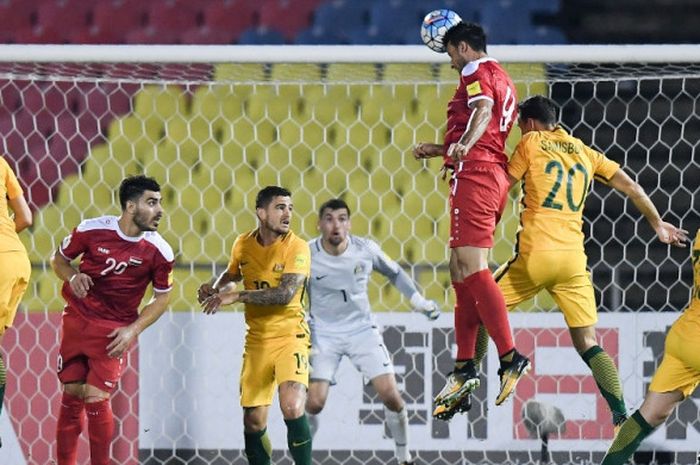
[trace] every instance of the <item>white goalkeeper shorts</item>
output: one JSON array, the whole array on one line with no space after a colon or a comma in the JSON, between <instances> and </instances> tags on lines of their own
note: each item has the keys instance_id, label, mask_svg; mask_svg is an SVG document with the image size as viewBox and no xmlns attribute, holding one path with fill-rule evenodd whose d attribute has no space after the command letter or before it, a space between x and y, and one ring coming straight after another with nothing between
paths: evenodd
<instances>
[{"instance_id":1,"label":"white goalkeeper shorts","mask_svg":"<svg viewBox=\"0 0 700 465\"><path fill-rule=\"evenodd\" d=\"M312 330L312 344L310 360L311 369L310 374L310 381L327 381L331 384L336 384L335 376L343 356L348 357L353 364L362 374L367 382L383 374L394 374L394 367L390 356L377 326L369 326L358 332L350 334L339 334L319 333Z\"/></svg>"}]
</instances>

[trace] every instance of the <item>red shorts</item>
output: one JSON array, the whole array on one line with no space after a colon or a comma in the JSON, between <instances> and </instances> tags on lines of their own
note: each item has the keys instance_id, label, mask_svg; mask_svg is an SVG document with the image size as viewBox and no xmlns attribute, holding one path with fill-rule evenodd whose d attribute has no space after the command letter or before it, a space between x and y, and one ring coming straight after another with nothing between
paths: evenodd
<instances>
[{"instance_id":1,"label":"red shorts","mask_svg":"<svg viewBox=\"0 0 700 465\"><path fill-rule=\"evenodd\" d=\"M496 226L500 219L506 204L510 183L505 167L497 163L474 161L464 163L461 169L455 173L450 183L451 188L449 197L451 221L450 238L449 244L450 248L469 246L483 248L492 248L494 243L493 238Z\"/></svg>"},{"instance_id":2,"label":"red shorts","mask_svg":"<svg viewBox=\"0 0 700 465\"><path fill-rule=\"evenodd\" d=\"M113 392L122 374L124 362L124 357L114 358L108 356L106 348L113 338L107 336L118 326L98 323L85 318L74 309L66 308L62 318L62 334L59 351L57 371L59 380L64 384L74 382L84 382L106 392Z\"/></svg>"}]
</instances>

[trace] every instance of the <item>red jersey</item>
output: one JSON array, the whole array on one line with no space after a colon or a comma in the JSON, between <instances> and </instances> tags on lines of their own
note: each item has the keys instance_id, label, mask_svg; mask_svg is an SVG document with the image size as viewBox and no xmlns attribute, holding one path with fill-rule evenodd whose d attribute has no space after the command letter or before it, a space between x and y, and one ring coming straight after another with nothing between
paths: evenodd
<instances>
[{"instance_id":1,"label":"red jersey","mask_svg":"<svg viewBox=\"0 0 700 465\"><path fill-rule=\"evenodd\" d=\"M156 232L145 232L139 237L128 237L118 227L118 218L114 216L105 216L97 218L84 220L62 242L59 251L65 258L71 261L81 255L79 271L91 277L93 284L85 298L79 299L73 293L68 282L63 283L62 293L67 305L90 320L105 320L126 325L136 320L138 316L138 307L149 284L153 283L154 292L167 292L171 290L174 255L170 245Z\"/></svg>"},{"instance_id":2,"label":"red jersey","mask_svg":"<svg viewBox=\"0 0 700 465\"><path fill-rule=\"evenodd\" d=\"M494 58L486 57L468 63L461 71L460 82L452 99L448 104L447 117L447 128L444 141L445 165L452 167L454 162L446 155L451 143L457 143L464 133L473 112L472 108L475 102L482 99L487 99L493 101L492 117L485 131L476 143L467 154L466 160L494 162L506 165L509 159L505 154L505 143L511 128L517 116L517 98L515 86L506 72Z\"/></svg>"}]
</instances>

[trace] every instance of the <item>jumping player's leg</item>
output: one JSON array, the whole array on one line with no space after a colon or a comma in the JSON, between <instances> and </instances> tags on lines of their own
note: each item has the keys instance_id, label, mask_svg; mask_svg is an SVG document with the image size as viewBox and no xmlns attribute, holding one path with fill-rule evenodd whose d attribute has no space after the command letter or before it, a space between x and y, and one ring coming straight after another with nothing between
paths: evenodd
<instances>
[{"instance_id":1,"label":"jumping player's leg","mask_svg":"<svg viewBox=\"0 0 700 465\"><path fill-rule=\"evenodd\" d=\"M371 379L371 383L384 405L385 421L392 438L395 444L395 452L396 458L399 464L403 464L410 463L412 459L409 450L408 416L405 405L397 386L394 373L386 373L375 377Z\"/></svg>"},{"instance_id":2,"label":"jumping player's leg","mask_svg":"<svg viewBox=\"0 0 700 465\"><path fill-rule=\"evenodd\" d=\"M614 425L619 425L627 419L627 410L625 405L621 383L617 368L612 358L597 343L594 326L588 326L577 328L569 328L574 346L581 357L589 367L601 394L606 401L611 411Z\"/></svg>"},{"instance_id":3,"label":"jumping player's leg","mask_svg":"<svg viewBox=\"0 0 700 465\"><path fill-rule=\"evenodd\" d=\"M478 325L473 324L477 319L484 324L496 344L501 360L501 393L497 399L499 405L513 390L518 380L529 368L529 361L515 351L504 298L488 268L488 253L493 244L493 235L495 227L506 204L509 181L505 169L499 164L472 162L454 178L450 198L451 217L450 244L451 251L450 270L453 283L462 283L455 287L457 298L455 321L459 323L465 321L468 325L457 332L458 353L467 358L458 362L445 387L435 400L438 404L455 402L479 385L474 380L473 358ZM476 316L460 317L461 312L476 312Z\"/></svg>"},{"instance_id":4,"label":"jumping player's leg","mask_svg":"<svg viewBox=\"0 0 700 465\"><path fill-rule=\"evenodd\" d=\"M600 391L611 411L614 426L620 426L628 417L618 370L612 358L598 344L595 331L595 325L598 319L597 310L593 286L586 268L587 259L584 253L576 252L564 255L560 253L541 253L539 262L545 267L554 270L557 278L556 283L548 288L549 292L563 313L569 329L574 347L590 369Z\"/></svg>"}]
</instances>

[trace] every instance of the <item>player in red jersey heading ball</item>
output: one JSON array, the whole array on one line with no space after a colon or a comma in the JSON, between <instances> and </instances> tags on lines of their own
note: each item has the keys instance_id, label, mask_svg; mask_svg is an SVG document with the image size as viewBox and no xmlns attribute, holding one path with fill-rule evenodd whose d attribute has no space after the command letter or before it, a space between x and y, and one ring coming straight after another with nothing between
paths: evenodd
<instances>
[{"instance_id":1,"label":"player in red jersey heading ball","mask_svg":"<svg viewBox=\"0 0 700 465\"><path fill-rule=\"evenodd\" d=\"M418 143L412 152L417 159L445 156L445 170L452 171L449 202L451 218L450 241L450 272L456 296L455 317L455 334L458 350L454 372L449 375L445 386L435 399L437 417L465 400L471 392L480 385L474 364L475 346L479 323L483 323L496 344L501 362L500 370L501 388L495 403L500 404L512 393L518 380L529 369L530 361L515 350L504 299L488 267L488 254L493 245L493 235L506 203L509 187L505 141L517 116L517 96L513 82L498 62L486 54L486 36L481 26L473 23L459 23L447 31L444 40L453 68L460 72L460 82L447 110L447 127L444 144Z\"/></svg>"},{"instance_id":2,"label":"player in red jersey heading ball","mask_svg":"<svg viewBox=\"0 0 700 465\"><path fill-rule=\"evenodd\" d=\"M145 176L133 176L123 180L118 191L122 212L120 217L106 216L82 221L64 240L50 260L55 274L63 280L62 295L66 302L62 318L62 334L59 352L58 377L64 386L57 426L57 465L74 465L76 461L77 443L83 427L83 411L87 412L91 465L107 465L110 461L110 447L114 431L113 417L109 398L122 374L125 353L141 332L157 320L166 309L172 284L173 250L156 231L163 213L159 183ZM152 282L155 297L139 313L138 308L147 288ZM80 256L78 270L70 264Z\"/></svg>"}]
</instances>

